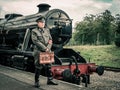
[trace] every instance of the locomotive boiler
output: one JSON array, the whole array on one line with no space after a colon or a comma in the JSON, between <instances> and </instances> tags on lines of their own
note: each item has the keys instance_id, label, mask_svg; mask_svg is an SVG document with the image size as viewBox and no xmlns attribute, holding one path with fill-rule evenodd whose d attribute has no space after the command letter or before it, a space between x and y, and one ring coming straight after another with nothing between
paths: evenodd
<instances>
[{"instance_id":1,"label":"locomotive boiler","mask_svg":"<svg viewBox=\"0 0 120 90\"><path fill-rule=\"evenodd\" d=\"M94 72L99 73L97 74L102 75L104 71L104 69L102 66L98 66L94 64L96 63L87 63L87 61L77 52L72 49L64 48L63 46L67 44L72 36L72 20L64 11L59 9L55 9L49 10L49 9L51 6L47 4L39 4L37 7L39 8L39 12L35 14L26 16L20 15L22 14L18 14L12 13L14 14L9 14L5 15L5 18L0 20L0 63L6 65L17 68L29 71L33 71L34 73L34 67L33 50L34 44L32 43L31 36L31 31L32 29L37 27L36 19L38 19L41 15L45 17L46 23L46 27L49 28L53 41L52 51L54 51L54 57L55 61L53 64L52 68L51 68L53 75L54 78L62 80L73 83L80 84L81 81L85 83L85 85L86 87L89 82L90 84L90 74L92 74Z\"/></svg>"}]
</instances>

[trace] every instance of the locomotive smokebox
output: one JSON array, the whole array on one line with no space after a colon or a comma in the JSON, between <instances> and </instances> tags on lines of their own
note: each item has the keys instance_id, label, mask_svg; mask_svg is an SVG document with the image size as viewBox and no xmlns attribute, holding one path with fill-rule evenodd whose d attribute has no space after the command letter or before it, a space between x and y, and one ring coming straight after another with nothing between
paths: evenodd
<instances>
[{"instance_id":1,"label":"locomotive smokebox","mask_svg":"<svg viewBox=\"0 0 120 90\"><path fill-rule=\"evenodd\" d=\"M39 10L38 13L45 12L43 11L48 11L51 6L48 4L40 4L36 6L40 9Z\"/></svg>"}]
</instances>

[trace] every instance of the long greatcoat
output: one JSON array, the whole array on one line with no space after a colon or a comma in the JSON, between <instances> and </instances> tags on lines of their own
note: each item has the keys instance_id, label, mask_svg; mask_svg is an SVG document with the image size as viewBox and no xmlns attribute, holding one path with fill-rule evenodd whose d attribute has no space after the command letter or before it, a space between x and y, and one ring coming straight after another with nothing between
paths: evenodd
<instances>
[{"instance_id":1,"label":"long greatcoat","mask_svg":"<svg viewBox=\"0 0 120 90\"><path fill-rule=\"evenodd\" d=\"M35 62L33 63L35 63L35 67L39 69L43 68L42 67L42 65L40 64L39 63L38 57L39 59L39 53L41 52L45 52L47 48L50 50L51 50L52 44L49 44L48 41L51 40L52 40L52 38L48 29L47 28L39 29L41 28L36 28L32 30L31 37L34 44L34 58Z\"/></svg>"}]
</instances>

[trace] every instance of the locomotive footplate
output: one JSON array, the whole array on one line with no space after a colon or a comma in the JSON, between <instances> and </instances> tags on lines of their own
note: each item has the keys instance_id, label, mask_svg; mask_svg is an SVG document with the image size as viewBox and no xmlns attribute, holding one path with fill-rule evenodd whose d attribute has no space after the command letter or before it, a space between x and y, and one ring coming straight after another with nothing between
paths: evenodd
<instances>
[{"instance_id":1,"label":"locomotive footplate","mask_svg":"<svg viewBox=\"0 0 120 90\"><path fill-rule=\"evenodd\" d=\"M80 85L80 81L81 82L85 83L85 87L87 87L87 84L90 84L90 74L92 74L94 72L98 73L98 75L102 75L104 71L104 68L102 67L97 67L94 63L90 63L86 64L87 63L83 64L78 64L78 69L76 69L76 65L75 64L69 65L64 65L60 66L62 65L53 66L52 68L52 72L55 79L58 79L63 80L68 82L73 83Z\"/></svg>"},{"instance_id":2,"label":"locomotive footplate","mask_svg":"<svg viewBox=\"0 0 120 90\"><path fill-rule=\"evenodd\" d=\"M58 66L57 64L51 67L53 68L51 69L53 74L53 77L57 79L58 79L72 83L77 84L79 85L81 82L85 83L85 86L86 88L88 83L89 85L90 81L90 75L94 72L98 73L98 75L102 75L104 72L104 67L100 66L98 66L94 63L87 63L85 59L78 53L71 49L67 49L63 48L62 50L58 52L58 55L56 52L56 58L59 58L56 60L58 60L62 63L58 63Z\"/></svg>"}]
</instances>

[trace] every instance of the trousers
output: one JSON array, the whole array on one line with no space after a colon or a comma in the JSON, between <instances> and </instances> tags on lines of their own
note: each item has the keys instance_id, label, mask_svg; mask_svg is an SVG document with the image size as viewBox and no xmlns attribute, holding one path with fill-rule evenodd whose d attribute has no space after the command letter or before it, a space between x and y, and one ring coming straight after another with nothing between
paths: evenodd
<instances>
[{"instance_id":1,"label":"trousers","mask_svg":"<svg viewBox=\"0 0 120 90\"><path fill-rule=\"evenodd\" d=\"M45 64L45 73L48 79L48 80L52 80L53 79L51 69L51 64ZM41 69L37 68L35 68L35 82L38 82L39 81L39 77L41 73Z\"/></svg>"}]
</instances>

